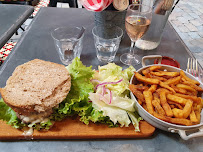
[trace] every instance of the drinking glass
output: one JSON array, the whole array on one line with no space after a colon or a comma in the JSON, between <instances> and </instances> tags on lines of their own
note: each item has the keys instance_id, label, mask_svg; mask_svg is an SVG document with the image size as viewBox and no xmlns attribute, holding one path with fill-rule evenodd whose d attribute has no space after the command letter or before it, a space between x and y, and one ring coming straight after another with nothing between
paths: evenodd
<instances>
[{"instance_id":1,"label":"drinking glass","mask_svg":"<svg viewBox=\"0 0 203 152\"><path fill-rule=\"evenodd\" d=\"M154 0L152 11L152 18L150 26L148 30L144 35L143 37L137 40L135 46L140 49L145 50L152 50L158 47L161 41L164 29L166 24L168 20L169 15L170 15L173 8L175 7L176 3L178 0ZM142 0L143 3L143 1L148 4L149 4L149 1L147 0ZM175 2L175 5L172 4L174 4Z\"/></svg>"},{"instance_id":2,"label":"drinking glass","mask_svg":"<svg viewBox=\"0 0 203 152\"><path fill-rule=\"evenodd\" d=\"M94 42L96 50L96 54L99 61L104 62L106 63L111 62L114 60L115 56L120 44L121 39L123 34L123 30L120 27L116 26L102 26L98 25L93 28L92 31L94 38Z\"/></svg>"},{"instance_id":3,"label":"drinking glass","mask_svg":"<svg viewBox=\"0 0 203 152\"><path fill-rule=\"evenodd\" d=\"M150 6L145 5L141 4L132 4L128 6L128 7L125 20L125 25L126 31L131 40L131 45L129 53L122 54L120 57L120 61L124 64L129 65L135 65L140 64L141 58L133 52L136 50L135 44L137 40L143 36L148 29L151 22L152 15L152 11Z\"/></svg>"},{"instance_id":4,"label":"drinking glass","mask_svg":"<svg viewBox=\"0 0 203 152\"><path fill-rule=\"evenodd\" d=\"M83 46L84 28L82 27L59 27L52 31L51 35L54 41L56 49L59 55L61 62L65 65L69 65L75 57L80 57L82 50Z\"/></svg>"}]
</instances>

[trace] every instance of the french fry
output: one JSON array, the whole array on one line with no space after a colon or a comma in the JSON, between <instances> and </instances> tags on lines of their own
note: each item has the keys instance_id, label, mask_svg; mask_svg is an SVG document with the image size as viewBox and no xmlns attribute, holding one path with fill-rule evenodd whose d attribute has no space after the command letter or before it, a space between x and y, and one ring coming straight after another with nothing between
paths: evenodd
<instances>
[{"instance_id":1,"label":"french fry","mask_svg":"<svg viewBox=\"0 0 203 152\"><path fill-rule=\"evenodd\" d=\"M178 109L176 108L172 109L173 113L176 118L187 118L190 114L192 109L192 105L193 103L190 99L186 104L184 108L183 109L183 110Z\"/></svg>"},{"instance_id":2,"label":"french fry","mask_svg":"<svg viewBox=\"0 0 203 152\"><path fill-rule=\"evenodd\" d=\"M174 106L176 105L169 104L169 106L170 106L172 110L177 107Z\"/></svg>"},{"instance_id":3,"label":"french fry","mask_svg":"<svg viewBox=\"0 0 203 152\"><path fill-rule=\"evenodd\" d=\"M188 101L189 100L181 97L175 96L177 95L168 94L166 95L167 99L168 99L177 103L182 104L180 105L185 105Z\"/></svg>"},{"instance_id":4,"label":"french fry","mask_svg":"<svg viewBox=\"0 0 203 152\"><path fill-rule=\"evenodd\" d=\"M146 86L141 85L143 86L140 85L136 85L130 84L134 86L132 87L132 86L130 87L136 89L140 91L142 91L150 89Z\"/></svg>"},{"instance_id":5,"label":"french fry","mask_svg":"<svg viewBox=\"0 0 203 152\"><path fill-rule=\"evenodd\" d=\"M196 108L196 110L200 112L202 108L201 105L197 105Z\"/></svg>"},{"instance_id":6,"label":"french fry","mask_svg":"<svg viewBox=\"0 0 203 152\"><path fill-rule=\"evenodd\" d=\"M187 81L184 77L181 77L182 82Z\"/></svg>"},{"instance_id":7,"label":"french fry","mask_svg":"<svg viewBox=\"0 0 203 152\"><path fill-rule=\"evenodd\" d=\"M156 92L154 92L153 95L154 99L159 99L159 94Z\"/></svg>"},{"instance_id":8,"label":"french fry","mask_svg":"<svg viewBox=\"0 0 203 152\"><path fill-rule=\"evenodd\" d=\"M172 78L174 77L168 76L162 76L167 79L167 80Z\"/></svg>"},{"instance_id":9,"label":"french fry","mask_svg":"<svg viewBox=\"0 0 203 152\"><path fill-rule=\"evenodd\" d=\"M179 77L176 77L169 79L168 80L163 83L169 85L172 84L178 84L180 82L181 78L181 76L177 76Z\"/></svg>"},{"instance_id":10,"label":"french fry","mask_svg":"<svg viewBox=\"0 0 203 152\"><path fill-rule=\"evenodd\" d=\"M166 78L153 75L150 75L151 78L154 78L164 82L164 81L168 81L167 80Z\"/></svg>"},{"instance_id":11,"label":"french fry","mask_svg":"<svg viewBox=\"0 0 203 152\"><path fill-rule=\"evenodd\" d=\"M183 118L187 118L189 116L192 109L192 107L193 103L190 99L186 104L184 108L183 109Z\"/></svg>"},{"instance_id":12,"label":"french fry","mask_svg":"<svg viewBox=\"0 0 203 152\"><path fill-rule=\"evenodd\" d=\"M189 81L195 84L200 85L200 83L198 81L194 80L191 79L187 77L183 71L181 69L180 73L181 77L185 79L182 80L186 79L184 80Z\"/></svg>"},{"instance_id":13,"label":"french fry","mask_svg":"<svg viewBox=\"0 0 203 152\"><path fill-rule=\"evenodd\" d=\"M168 89L162 88L160 88L156 90L156 94L157 92L160 96L160 92L162 91L165 91L167 93L165 94L171 93Z\"/></svg>"},{"instance_id":14,"label":"french fry","mask_svg":"<svg viewBox=\"0 0 203 152\"><path fill-rule=\"evenodd\" d=\"M197 103L193 103L193 110L197 110L198 109L197 106L198 104Z\"/></svg>"},{"instance_id":15,"label":"french fry","mask_svg":"<svg viewBox=\"0 0 203 152\"><path fill-rule=\"evenodd\" d=\"M138 99L139 100L142 102L145 102L144 96L143 96L142 92L136 89L135 85L131 84L130 83L129 88L132 92Z\"/></svg>"},{"instance_id":16,"label":"french fry","mask_svg":"<svg viewBox=\"0 0 203 152\"><path fill-rule=\"evenodd\" d=\"M138 103L141 105L142 105L142 101L138 99Z\"/></svg>"},{"instance_id":17,"label":"french fry","mask_svg":"<svg viewBox=\"0 0 203 152\"><path fill-rule=\"evenodd\" d=\"M196 90L200 92L203 92L203 89L195 84L189 81L185 81L181 83L188 85Z\"/></svg>"},{"instance_id":18,"label":"french fry","mask_svg":"<svg viewBox=\"0 0 203 152\"><path fill-rule=\"evenodd\" d=\"M148 68L144 70L142 72L146 77L150 72L150 68Z\"/></svg>"},{"instance_id":19,"label":"french fry","mask_svg":"<svg viewBox=\"0 0 203 152\"><path fill-rule=\"evenodd\" d=\"M199 111L195 111L195 114L198 122L196 123L200 123L201 116Z\"/></svg>"},{"instance_id":20,"label":"french fry","mask_svg":"<svg viewBox=\"0 0 203 152\"><path fill-rule=\"evenodd\" d=\"M197 91L196 93L194 92L187 91L187 93L185 94L193 96L197 96Z\"/></svg>"},{"instance_id":21,"label":"french fry","mask_svg":"<svg viewBox=\"0 0 203 152\"><path fill-rule=\"evenodd\" d=\"M187 85L183 84L177 84L176 87L184 89L189 91L194 92L197 94L197 91L193 88Z\"/></svg>"},{"instance_id":22,"label":"french fry","mask_svg":"<svg viewBox=\"0 0 203 152\"><path fill-rule=\"evenodd\" d=\"M147 111L148 111L146 104L147 103L142 103L142 107Z\"/></svg>"},{"instance_id":23,"label":"french fry","mask_svg":"<svg viewBox=\"0 0 203 152\"><path fill-rule=\"evenodd\" d=\"M152 66L148 68L142 71L142 72L145 76L152 71L157 70L161 68L161 66Z\"/></svg>"},{"instance_id":24,"label":"french fry","mask_svg":"<svg viewBox=\"0 0 203 152\"><path fill-rule=\"evenodd\" d=\"M176 118L184 118L183 114L183 110L182 110L175 108L171 110L174 112L173 113Z\"/></svg>"},{"instance_id":25,"label":"french fry","mask_svg":"<svg viewBox=\"0 0 203 152\"><path fill-rule=\"evenodd\" d=\"M193 109L192 110L190 114L190 118L191 122L196 123L198 123L198 120L195 113Z\"/></svg>"},{"instance_id":26,"label":"french fry","mask_svg":"<svg viewBox=\"0 0 203 152\"><path fill-rule=\"evenodd\" d=\"M149 113L152 114L154 113L154 110L152 104L152 99L153 97L151 92L149 91L143 91L143 93L145 100L147 108Z\"/></svg>"},{"instance_id":27,"label":"french fry","mask_svg":"<svg viewBox=\"0 0 203 152\"><path fill-rule=\"evenodd\" d=\"M201 108L203 108L203 99L200 97L197 98L201 101L200 102Z\"/></svg>"},{"instance_id":28,"label":"french fry","mask_svg":"<svg viewBox=\"0 0 203 152\"><path fill-rule=\"evenodd\" d=\"M151 85L151 86L148 91L152 92L153 93L156 91L157 87L157 85Z\"/></svg>"},{"instance_id":29,"label":"french fry","mask_svg":"<svg viewBox=\"0 0 203 152\"><path fill-rule=\"evenodd\" d=\"M176 124L181 125L191 126L192 124L192 122L190 120L182 118L173 118L161 115L160 115L156 113L154 113L154 116L162 120L167 122Z\"/></svg>"},{"instance_id":30,"label":"french fry","mask_svg":"<svg viewBox=\"0 0 203 152\"><path fill-rule=\"evenodd\" d=\"M200 104L201 104L201 98L199 98L196 96L187 95L176 93L177 94L173 94L179 97L185 98L186 99L190 99L194 102Z\"/></svg>"},{"instance_id":31,"label":"french fry","mask_svg":"<svg viewBox=\"0 0 203 152\"><path fill-rule=\"evenodd\" d=\"M153 93L153 99L157 101L157 103L158 101L160 105L160 99L158 93L154 92L156 93Z\"/></svg>"},{"instance_id":32,"label":"french fry","mask_svg":"<svg viewBox=\"0 0 203 152\"><path fill-rule=\"evenodd\" d=\"M164 71L161 71L157 72L149 72L152 74L156 76L167 76L174 77L179 75L179 72L170 72Z\"/></svg>"},{"instance_id":33,"label":"french fry","mask_svg":"<svg viewBox=\"0 0 203 152\"><path fill-rule=\"evenodd\" d=\"M160 104L157 100L152 100L152 104L155 108L159 114L164 115L166 115L165 111L163 109Z\"/></svg>"},{"instance_id":34,"label":"french fry","mask_svg":"<svg viewBox=\"0 0 203 152\"><path fill-rule=\"evenodd\" d=\"M176 93L177 92L182 94L186 94L187 92L185 89L179 88L172 84L169 86L174 89Z\"/></svg>"},{"instance_id":35,"label":"french fry","mask_svg":"<svg viewBox=\"0 0 203 152\"><path fill-rule=\"evenodd\" d=\"M160 101L163 108L167 116L172 117L173 115L173 113L168 103L167 104L166 96L166 92L165 91L161 91L160 94Z\"/></svg>"},{"instance_id":36,"label":"french fry","mask_svg":"<svg viewBox=\"0 0 203 152\"><path fill-rule=\"evenodd\" d=\"M169 90L174 93L176 93L174 89L170 87L166 84L164 82L160 81L160 86Z\"/></svg>"},{"instance_id":37,"label":"french fry","mask_svg":"<svg viewBox=\"0 0 203 152\"><path fill-rule=\"evenodd\" d=\"M171 101L166 101L170 104L168 105L173 105L177 107L182 110L183 109L182 105L181 105L178 103Z\"/></svg>"},{"instance_id":38,"label":"french fry","mask_svg":"<svg viewBox=\"0 0 203 152\"><path fill-rule=\"evenodd\" d=\"M138 80L145 83L150 84L159 84L160 81L156 79L150 78L146 78L148 77L143 76L140 74L136 72L135 71L135 76L137 79Z\"/></svg>"}]
</instances>

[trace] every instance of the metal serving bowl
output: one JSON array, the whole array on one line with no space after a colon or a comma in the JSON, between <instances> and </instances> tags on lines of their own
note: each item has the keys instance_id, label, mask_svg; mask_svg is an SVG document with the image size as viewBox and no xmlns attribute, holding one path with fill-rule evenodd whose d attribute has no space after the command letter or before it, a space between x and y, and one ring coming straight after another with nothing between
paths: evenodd
<instances>
[{"instance_id":1,"label":"metal serving bowl","mask_svg":"<svg viewBox=\"0 0 203 152\"><path fill-rule=\"evenodd\" d=\"M133 98L136 102L135 103L137 107L138 112L142 118L152 125L162 130L174 133L178 133L181 137L182 139L187 140L194 137L198 137L203 136L203 109L201 112L201 119L200 124L189 126L178 125L166 122L159 119L155 117L146 111L138 102L136 98L133 94L132 92L130 93L132 100ZM181 71L181 69L171 66L159 64L155 64L162 66L162 70L166 69L167 71L172 72L177 72ZM202 87L203 89L203 83L196 79L195 77L183 70L185 72L186 76L190 78L199 82L200 82L200 87ZM154 65L150 65L140 68L140 69L136 71L141 74L143 70L149 67L153 66ZM132 83L136 81L136 79L133 74L131 79L130 84L134 84ZM185 134L187 133L190 133L190 135Z\"/></svg>"}]
</instances>

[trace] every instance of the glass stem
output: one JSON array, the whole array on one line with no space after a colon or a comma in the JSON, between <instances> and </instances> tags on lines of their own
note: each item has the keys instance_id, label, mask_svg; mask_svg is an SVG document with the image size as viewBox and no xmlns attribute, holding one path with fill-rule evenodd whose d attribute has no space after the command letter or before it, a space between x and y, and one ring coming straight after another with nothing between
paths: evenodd
<instances>
[{"instance_id":1,"label":"glass stem","mask_svg":"<svg viewBox=\"0 0 203 152\"><path fill-rule=\"evenodd\" d=\"M135 52L134 53L135 49L135 43L136 42L132 41L131 42L130 55L133 56Z\"/></svg>"}]
</instances>

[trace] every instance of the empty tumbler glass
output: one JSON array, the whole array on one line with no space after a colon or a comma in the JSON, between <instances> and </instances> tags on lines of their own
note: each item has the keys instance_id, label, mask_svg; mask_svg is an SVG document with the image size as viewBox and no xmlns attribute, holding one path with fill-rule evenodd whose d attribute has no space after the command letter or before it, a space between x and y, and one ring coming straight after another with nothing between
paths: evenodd
<instances>
[{"instance_id":1,"label":"empty tumbler glass","mask_svg":"<svg viewBox=\"0 0 203 152\"><path fill-rule=\"evenodd\" d=\"M107 62L111 62L114 60L115 56L120 44L121 39L123 34L123 30L120 27L116 26L107 26L109 27L103 26L95 26L92 30L92 31L94 38L94 42L96 50L96 54L99 61L107 63Z\"/></svg>"},{"instance_id":2,"label":"empty tumbler glass","mask_svg":"<svg viewBox=\"0 0 203 152\"><path fill-rule=\"evenodd\" d=\"M83 46L84 28L74 27L61 27L57 28L51 33L52 37L54 40L55 46L60 58L61 62L66 65L70 64L75 57L80 57L82 50Z\"/></svg>"}]
</instances>

